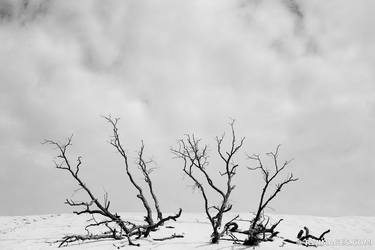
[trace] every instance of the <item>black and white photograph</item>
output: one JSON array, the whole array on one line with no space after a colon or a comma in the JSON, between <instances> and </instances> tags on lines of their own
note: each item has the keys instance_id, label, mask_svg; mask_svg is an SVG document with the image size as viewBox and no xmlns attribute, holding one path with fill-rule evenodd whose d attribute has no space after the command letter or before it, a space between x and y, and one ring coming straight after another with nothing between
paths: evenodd
<instances>
[{"instance_id":1,"label":"black and white photograph","mask_svg":"<svg viewBox=\"0 0 375 250\"><path fill-rule=\"evenodd\" d=\"M34 0L0 0L0 250L107 250L124 249L187 250L304 249L341 250L375 250L375 1L369 0Z\"/></svg>"}]
</instances>

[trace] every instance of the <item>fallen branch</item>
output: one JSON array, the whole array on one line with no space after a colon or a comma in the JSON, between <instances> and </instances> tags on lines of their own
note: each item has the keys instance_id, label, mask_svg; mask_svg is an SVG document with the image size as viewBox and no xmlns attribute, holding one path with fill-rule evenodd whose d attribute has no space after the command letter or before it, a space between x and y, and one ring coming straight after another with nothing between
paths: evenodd
<instances>
[{"instance_id":1,"label":"fallen branch","mask_svg":"<svg viewBox=\"0 0 375 250\"><path fill-rule=\"evenodd\" d=\"M302 245L308 247L316 247L320 244L317 244L317 242L324 242L325 240L324 236L330 232L330 230L329 229L325 231L318 237L311 235L309 229L305 226L302 231L302 228L297 235L297 239L299 240L293 241L295 240L285 239L284 242L285 242L298 245Z\"/></svg>"},{"instance_id":2,"label":"fallen branch","mask_svg":"<svg viewBox=\"0 0 375 250\"><path fill-rule=\"evenodd\" d=\"M153 238L153 240L158 241L163 241L172 239L177 238L184 238L184 235L180 234L172 234L171 236L162 238Z\"/></svg>"}]
</instances>

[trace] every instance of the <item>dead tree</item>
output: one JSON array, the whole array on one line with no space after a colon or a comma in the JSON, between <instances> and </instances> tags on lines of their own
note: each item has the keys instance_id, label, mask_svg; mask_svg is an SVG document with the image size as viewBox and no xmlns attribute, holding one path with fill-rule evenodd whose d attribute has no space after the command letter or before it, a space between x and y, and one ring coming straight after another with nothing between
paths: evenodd
<instances>
[{"instance_id":1,"label":"dead tree","mask_svg":"<svg viewBox=\"0 0 375 250\"><path fill-rule=\"evenodd\" d=\"M84 182L81 178L80 173L82 162L82 157L78 156L75 164L72 164L68 156L68 151L72 144L72 137L69 137L66 143L61 143L51 140L45 140L44 143L53 145L57 148L59 161L55 163L56 168L67 171L73 178L84 192L88 195L89 201L80 201L66 200L66 204L73 207L82 208L78 211L73 212L78 215L85 214L91 215L90 223L85 228L87 235L68 235L57 241L59 243L59 247L68 245L70 243L80 241L107 239L121 240L126 239L129 245L133 245L138 246L139 244L133 243L134 238L138 239L142 237L147 237L151 232L156 230L167 221L172 220L176 220L181 214L181 208L178 213L163 218L156 196L154 192L150 175L151 169L148 165L152 162L144 160L144 146L143 142L140 150L138 154L138 159L137 163L142 172L156 207L157 213L157 220L153 221L152 212L149 203L145 196L142 188L134 179L128 163L128 156L121 144L119 137L117 125L119 119L113 119L106 117L107 121L112 124L113 132L113 136L110 142L118 151L124 160L126 173L131 183L138 191L137 197L141 200L146 212L145 220L147 224L136 224L127 220L122 219L118 213L110 211L110 202L108 199L108 194L104 195L104 200L101 202ZM89 229L100 226L105 227L104 233L91 233ZM96 216L100 216L99 220Z\"/></svg>"},{"instance_id":2,"label":"dead tree","mask_svg":"<svg viewBox=\"0 0 375 250\"><path fill-rule=\"evenodd\" d=\"M144 150L145 146L142 140L140 151L138 153L137 164L143 175L154 204L156 211L157 215L157 219L155 222L152 214L152 210L147 199L144 194L142 187L136 181L131 172L129 163L128 159L128 155L125 150L121 143L117 125L120 118L113 118L109 117L104 117L111 125L112 130L113 134L111 138L110 143L119 153L123 159L127 176L132 185L136 188L138 192L137 197L141 200L144 207L147 213L145 220L148 224L148 226L144 228L143 236L146 237L148 236L150 232L155 230L165 222L169 220L175 220L181 215L182 209L179 209L179 212L172 216L164 217L161 211L157 197L154 191L151 176L150 176L153 170L150 166L153 160L144 160Z\"/></svg>"},{"instance_id":3,"label":"dead tree","mask_svg":"<svg viewBox=\"0 0 375 250\"><path fill-rule=\"evenodd\" d=\"M163 215L161 211L157 197L154 191L152 181L150 177L150 175L154 169L154 168L148 166L154 162L151 160L144 160L143 154L144 152L144 144L142 140L141 148L139 152L138 153L138 166L142 173L144 177L144 181L147 183L149 190L150 193L154 203L155 208L157 213L157 217L159 220L163 219Z\"/></svg>"},{"instance_id":4,"label":"dead tree","mask_svg":"<svg viewBox=\"0 0 375 250\"><path fill-rule=\"evenodd\" d=\"M233 178L236 174L236 170L238 166L234 161L234 157L239 151L243 144L245 138L241 138L238 142L234 128L234 121L230 121L231 134L231 138L229 150L227 151L223 149L224 134L220 137L216 137L217 149L218 154L224 165L224 172L218 172L226 179L226 184L225 188L220 188L213 180L212 176L208 173L207 168L209 166L208 155L208 145L201 145L201 139L197 139L194 134L190 135L186 135L184 139L178 139L178 148L172 148L171 151L177 158L182 159L184 163L183 168L184 173L193 181L195 187L199 189L203 198L205 212L212 226L211 243L217 243L227 230L225 225L221 231L223 216L224 214L232 209L232 206L229 201L230 196L236 185L232 184ZM220 197L221 199L220 203L212 206L208 196L208 189L210 189ZM200 181L201 176L206 181Z\"/></svg>"},{"instance_id":5,"label":"dead tree","mask_svg":"<svg viewBox=\"0 0 375 250\"><path fill-rule=\"evenodd\" d=\"M73 177L80 187L89 197L89 201L79 202L67 199L64 203L70 206L83 208L79 211L74 211L75 214L80 215L82 214L99 215L105 218L98 222L93 216L95 222L88 225L85 229L88 230L89 227L93 227L105 225L109 230L99 235L94 235L89 232L85 235L73 235L65 236L61 241L57 241L60 243L59 247L75 241L94 240L106 238L121 239L127 238L130 245L134 245L131 239L131 231L127 225L129 222L125 221L116 213L114 213L109 210L110 202L107 198L101 203L98 199L83 181L79 175L82 162L81 156L77 157L76 164L72 164L67 155L69 147L72 145L72 136L68 138L67 142L63 144L50 140L45 140L46 143L56 146L59 153L57 157L62 160L59 162L54 162L57 169L65 170Z\"/></svg>"},{"instance_id":6,"label":"dead tree","mask_svg":"<svg viewBox=\"0 0 375 250\"><path fill-rule=\"evenodd\" d=\"M280 145L278 145L275 151L265 154L270 157L273 165L273 170L266 167L265 166L259 154L255 154L247 157L257 162L257 166L252 168L253 167L248 167L249 170L258 170L258 169L262 172L264 181L265 183L262 190L257 210L255 214L255 217L251 220L247 239L245 240L244 245L257 245L261 241L271 241L278 233L275 229L277 225L282 221L280 220L275 224L269 226L268 228L269 219L265 222L264 216L264 211L272 200L277 196L284 186L299 179L294 178L292 173L287 176L284 180L280 181L276 184L276 189L272 191L268 194L269 189L271 184L273 184L286 167L290 164L291 160L285 161L281 165L278 158L279 156L279 151Z\"/></svg>"},{"instance_id":7,"label":"dead tree","mask_svg":"<svg viewBox=\"0 0 375 250\"><path fill-rule=\"evenodd\" d=\"M111 124L113 132L113 134L110 143L120 154L124 161L126 173L131 184L136 188L138 192L137 196L141 201L147 213L145 217L145 221L150 225L154 224L153 223L152 210L149 204L149 203L144 195L143 189L141 187L135 180L130 170L130 169L128 161L128 156L121 144L121 143L118 132L117 124L119 120L118 118L114 119L110 117L103 117ZM141 153L138 154L139 158L138 160L139 162L143 161L142 157L143 153L143 149L144 147L142 142ZM149 176L146 171L142 171L148 175Z\"/></svg>"},{"instance_id":8,"label":"dead tree","mask_svg":"<svg viewBox=\"0 0 375 250\"><path fill-rule=\"evenodd\" d=\"M141 186L137 183L130 169L129 163L128 156L126 152L121 143L119 135L117 126L119 119L117 118L113 119L110 117L104 117L111 125L113 133L111 138L110 143L120 154L124 162L126 173L131 184L135 187L138 192L137 197L141 200L144 207L148 214L145 216L145 220L150 226L150 230L154 229L154 225L158 224L158 226L162 225L164 221L163 215L161 211L157 197L154 191L152 181L150 175L154 168L149 167L153 160L144 160L144 144L142 140L142 142L140 150L138 154L137 164L143 175L154 204L156 210L158 222L154 222L152 214L152 210ZM150 231L146 231L144 236L148 236L149 232ZM177 213L180 214L181 212Z\"/></svg>"}]
</instances>

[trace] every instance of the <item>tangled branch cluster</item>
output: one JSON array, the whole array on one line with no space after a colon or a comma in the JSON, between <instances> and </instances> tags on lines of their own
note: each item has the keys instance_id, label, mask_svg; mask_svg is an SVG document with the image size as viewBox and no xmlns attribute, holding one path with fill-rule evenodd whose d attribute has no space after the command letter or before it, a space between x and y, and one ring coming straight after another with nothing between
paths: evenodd
<instances>
[{"instance_id":1,"label":"tangled branch cluster","mask_svg":"<svg viewBox=\"0 0 375 250\"><path fill-rule=\"evenodd\" d=\"M138 191L137 198L140 199L146 211L145 224L138 224L123 219L118 213L110 211L110 203L107 192L101 202L83 181L80 175L82 163L82 157L78 156L75 164L71 163L68 157L68 151L72 144L72 137L68 138L67 142L62 144L52 140L45 140L45 144L50 144L56 147L59 153L57 157L60 161L55 163L56 168L67 171L74 179L80 187L89 197L89 201L80 201L66 200L65 203L72 207L80 208L80 210L73 212L78 215L87 214L92 216L90 223L85 228L87 235L67 235L58 241L60 247L65 246L73 242L80 241L106 239L112 239L119 240L126 239L129 245L133 245L138 246L139 244L133 242L134 238L138 239L142 237L147 237L151 232L156 230L167 221L171 220L175 220L182 214L181 208L176 214L164 217L160 209L159 203L154 191L152 181L150 175L152 170L149 166L151 162L144 160L144 146L143 142L138 153L137 164L143 175L156 210L157 216L157 220L153 220L153 212L141 186L136 182L131 171L128 160L128 156L121 143L117 126L119 119L113 119L110 117L104 117L112 125L113 134L110 143L120 154L124 162L126 174L133 187ZM90 233L90 229L100 226L105 227L105 232L98 234ZM99 220L94 216L100 216Z\"/></svg>"},{"instance_id":2,"label":"tangled branch cluster","mask_svg":"<svg viewBox=\"0 0 375 250\"><path fill-rule=\"evenodd\" d=\"M273 151L266 154L272 167L267 167L262 156L258 154L247 155L247 159L256 163L255 167L247 167L251 171L259 171L263 177L264 184L260 192L260 199L253 217L248 220L241 220L238 215L228 221L224 221L224 215L233 209L229 198L236 187L232 181L236 175L239 165L237 157L244 144L245 138L237 138L234 127L234 119L230 123L230 135L227 146L225 148L225 134L216 138L216 152L222 165L222 170L214 169L225 182L224 185L215 180L210 169L208 146L193 134L188 134L177 142L177 147L170 149L174 156L183 162L182 169L199 191L203 200L205 214L209 220L212 231L210 238L210 243L217 243L221 240L231 241L235 243L250 246L257 246L260 242L273 241L275 237L279 237L279 233L276 229L283 219L271 223L270 218L264 214L265 210L283 189L287 185L298 180L290 173L283 175L292 160L280 161L279 157L280 145ZM146 213L143 224L138 224L122 218L118 213L111 211L107 192L101 202L83 181L80 175L82 163L82 157L78 156L75 162L71 162L68 156L68 151L72 144L72 137L68 138L67 142L62 144L52 140L46 140L45 143L53 145L57 148L59 161L55 163L56 168L66 171L78 184L88 197L88 201L76 201L67 199L64 203L79 210L73 212L78 215L89 214L91 218L85 229L87 233L83 235L67 235L58 241L59 246L65 246L73 242L82 241L108 239L121 240L125 239L128 245L140 246L134 241L143 237L148 237L152 231L155 231L167 221L175 220L181 216L181 208L176 214L165 217L161 210L153 185L151 174L153 170L152 165L152 160L146 160L144 156L145 147L143 141L137 155L136 165L143 177L143 187L134 177L133 169L129 161L129 157L121 142L118 130L119 118L104 117L110 125L113 133L109 142L119 154L124 164L126 176L137 192L136 197L141 201ZM310 241L324 241L325 236L330 230L325 231L318 237L311 235L306 227L297 234L297 240L284 239L283 243L299 244L305 246L318 246ZM170 236L153 240L160 241L183 237L183 235L174 234ZM244 221L249 224L244 229L240 227L239 221ZM101 233L93 233L93 228L105 228ZM151 201L146 198L145 193L149 194ZM212 194L216 195L217 200L213 198ZM152 215L156 211L156 218Z\"/></svg>"},{"instance_id":3,"label":"tangled branch cluster","mask_svg":"<svg viewBox=\"0 0 375 250\"><path fill-rule=\"evenodd\" d=\"M183 168L184 173L193 181L195 186L199 189L204 200L204 206L205 212L210 222L213 231L211 237L211 243L217 243L221 237L226 233L226 226L221 230L223 215L232 209L232 204L229 203L230 196L235 187L232 183L233 178L236 174L236 169L238 166L233 159L236 154L243 145L245 138L241 138L239 142L237 142L234 128L234 121L230 122L231 132L231 139L229 151L224 150L222 145L224 140L224 135L216 138L217 146L217 151L224 164L224 172L219 174L226 179L226 186L223 188L218 187L209 174L207 168L209 164L207 151L208 145L201 146L201 140L196 138L194 135L188 135L183 139L178 140L178 147L170 149L178 159L182 159L184 163ZM206 188L197 176L199 174L203 176L207 184L207 188L209 188L222 198L220 204L211 205Z\"/></svg>"}]
</instances>

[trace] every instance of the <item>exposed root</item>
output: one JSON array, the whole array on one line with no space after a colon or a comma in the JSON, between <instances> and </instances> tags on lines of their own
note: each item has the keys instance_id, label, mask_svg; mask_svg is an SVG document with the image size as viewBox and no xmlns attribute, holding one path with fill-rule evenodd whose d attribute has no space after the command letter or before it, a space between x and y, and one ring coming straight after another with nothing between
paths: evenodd
<instances>
[{"instance_id":1,"label":"exposed root","mask_svg":"<svg viewBox=\"0 0 375 250\"><path fill-rule=\"evenodd\" d=\"M302 231L302 228L297 235L297 239L299 240L295 240L285 239L284 242L298 245L302 245L308 247L317 247L319 244L319 242L324 242L325 240L325 235L329 233L330 231L329 229L325 231L318 237L310 234L310 233L309 229L305 226Z\"/></svg>"}]
</instances>

